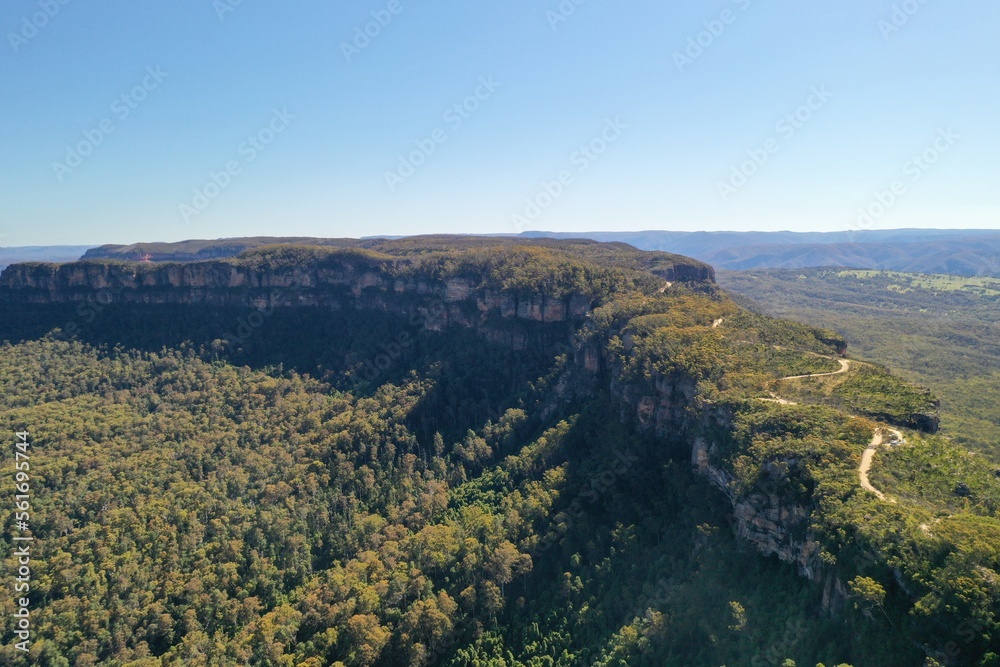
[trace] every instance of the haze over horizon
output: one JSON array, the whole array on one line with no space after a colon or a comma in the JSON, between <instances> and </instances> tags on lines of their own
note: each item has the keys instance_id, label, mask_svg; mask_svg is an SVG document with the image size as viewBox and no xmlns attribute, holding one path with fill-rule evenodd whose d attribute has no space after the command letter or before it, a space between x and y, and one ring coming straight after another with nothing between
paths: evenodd
<instances>
[{"instance_id":1,"label":"haze over horizon","mask_svg":"<svg viewBox=\"0 0 1000 667\"><path fill-rule=\"evenodd\" d=\"M999 6L968 2L857 0L822 6L775 6L750 0L727 0L689 6L516 0L494 8L451 2L430 5L399 0L374 0L348 6L308 0L289 7L229 0L128 5L18 0L0 7L4 41L0 82L10 93L0 124L0 246L126 243L261 235L326 237L455 233L571 232L668 230L845 231L856 228L1000 228L1000 193L995 186L1000 86Z\"/></svg>"}]
</instances>

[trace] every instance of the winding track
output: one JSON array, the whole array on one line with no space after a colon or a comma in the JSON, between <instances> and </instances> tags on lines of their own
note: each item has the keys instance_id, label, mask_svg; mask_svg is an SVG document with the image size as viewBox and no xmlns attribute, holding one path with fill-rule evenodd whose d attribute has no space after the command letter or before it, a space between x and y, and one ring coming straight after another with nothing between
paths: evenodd
<instances>
[{"instance_id":1,"label":"winding track","mask_svg":"<svg viewBox=\"0 0 1000 667\"><path fill-rule=\"evenodd\" d=\"M870 482L868 474L872 465L874 455L879 447L884 443L883 429L880 427L876 431L869 445L863 453L861 463L859 467L859 477L862 488L873 493L881 500L887 500L885 494L875 488ZM894 434L900 442L904 439L900 431L893 429L884 429ZM888 499L889 502L895 503L895 499Z\"/></svg>"},{"instance_id":2,"label":"winding track","mask_svg":"<svg viewBox=\"0 0 1000 667\"><path fill-rule=\"evenodd\" d=\"M904 442L903 434L898 430L885 427L878 427L875 432L868 446L863 453L858 470L860 484L862 488L876 495L880 500L895 503L895 499L887 498L885 494L874 487L870 482L868 474L871 468L876 451L884 444L884 431L894 434L899 442ZM852 361L843 359L836 359L840 364L840 369L832 372L791 376L780 378L779 381L831 376L845 373L850 369ZM764 398L758 399L764 402L770 402L785 405L797 405L797 403L780 398L772 392L772 398Z\"/></svg>"},{"instance_id":3,"label":"winding track","mask_svg":"<svg viewBox=\"0 0 1000 667\"><path fill-rule=\"evenodd\" d=\"M791 376L782 378L778 381L800 379L822 377L832 376L842 374L846 372L850 369L852 363L850 360L842 359L837 359L840 365L840 369L832 372Z\"/></svg>"}]
</instances>

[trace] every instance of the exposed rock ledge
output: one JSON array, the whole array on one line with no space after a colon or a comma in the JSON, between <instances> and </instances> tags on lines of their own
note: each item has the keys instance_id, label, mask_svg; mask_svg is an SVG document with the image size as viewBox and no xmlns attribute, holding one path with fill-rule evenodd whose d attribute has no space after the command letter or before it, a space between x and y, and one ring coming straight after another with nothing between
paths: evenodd
<instances>
[{"instance_id":1,"label":"exposed rock ledge","mask_svg":"<svg viewBox=\"0 0 1000 667\"><path fill-rule=\"evenodd\" d=\"M539 293L527 294L483 288L474 277L455 277L442 280L396 277L368 262L346 259L338 262L297 268L260 269L223 261L160 264L85 261L67 264L21 264L9 266L0 276L0 303L50 304L96 302L107 304L200 304L254 308L315 306L334 310L365 309L419 316L429 330L440 331L453 326L479 328L489 320L547 324L581 322L595 305L590 297L578 293L557 297ZM507 342L517 348L526 344L526 335L511 332Z\"/></svg>"}]
</instances>

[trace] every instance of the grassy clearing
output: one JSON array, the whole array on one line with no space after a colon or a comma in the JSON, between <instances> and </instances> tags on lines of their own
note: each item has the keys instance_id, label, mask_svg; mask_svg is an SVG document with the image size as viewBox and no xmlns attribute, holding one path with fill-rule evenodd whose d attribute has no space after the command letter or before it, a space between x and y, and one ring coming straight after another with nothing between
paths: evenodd
<instances>
[{"instance_id":1,"label":"grassy clearing","mask_svg":"<svg viewBox=\"0 0 1000 667\"><path fill-rule=\"evenodd\" d=\"M1000 280L988 277L970 277L940 274L921 274L868 270L846 270L835 273L839 277L850 277L862 280L878 280L887 290L904 294L916 290L926 290L940 292L967 291L982 296L1000 296Z\"/></svg>"}]
</instances>

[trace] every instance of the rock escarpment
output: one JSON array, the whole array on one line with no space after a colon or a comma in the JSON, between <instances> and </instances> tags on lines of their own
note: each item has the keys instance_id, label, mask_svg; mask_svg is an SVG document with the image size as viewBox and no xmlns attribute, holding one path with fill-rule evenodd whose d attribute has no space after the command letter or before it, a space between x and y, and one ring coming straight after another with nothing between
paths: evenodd
<instances>
[{"instance_id":1,"label":"rock escarpment","mask_svg":"<svg viewBox=\"0 0 1000 667\"><path fill-rule=\"evenodd\" d=\"M780 491L785 485L784 472L777 467L765 470L761 481L755 488L739 493L734 475L724 467L717 464L717 447L713 435L732 429L732 416L722 409L707 405L700 410L692 410L696 392L696 383L683 375L665 376L653 373L648 382L638 383L612 381L612 388L622 405L623 418L633 421L640 428L654 433L673 448L676 456L690 455L692 469L725 494L733 507L732 528L737 535L751 544L764 555L775 556L796 568L800 574L814 581L821 581L827 576L819 558L820 544L809 536L811 508L789 501Z\"/></svg>"},{"instance_id":2,"label":"rock escarpment","mask_svg":"<svg viewBox=\"0 0 1000 667\"><path fill-rule=\"evenodd\" d=\"M590 282L576 275L581 271L607 271L596 265L576 266L550 263L530 264L535 255L504 257L533 278L540 267L549 274L539 279L540 286L527 279L513 285L506 284L510 268L489 263L442 265L353 249L323 249L279 248L230 259L194 262L149 262L83 261L65 264L19 264L8 267L0 276L0 302L26 304L82 304L155 306L191 304L256 309L315 307L333 310L370 310L419 319L428 331L443 331L454 326L476 329L492 340L520 349L526 346L540 327L560 324L572 331L608 294L590 289ZM694 282L711 279L711 273L694 266L657 265L657 275ZM629 287L643 287L642 280L656 282L650 274L622 271L610 275Z\"/></svg>"},{"instance_id":3,"label":"rock escarpment","mask_svg":"<svg viewBox=\"0 0 1000 667\"><path fill-rule=\"evenodd\" d=\"M732 416L723 410L709 407L696 413L689 409L696 386L689 379L654 377L650 384L622 384L616 392L623 407L624 416L673 445L677 457L689 452L692 469L725 495L731 505L730 526L734 534L764 556L773 556L796 569L799 574L823 588L823 607L827 612L838 613L848 596L841 572L823 562L821 545L811 531L812 507L787 498L787 471L782 460L765 467L761 479L754 487L741 490L732 471L719 464L718 448L714 435L732 428Z\"/></svg>"},{"instance_id":4,"label":"rock escarpment","mask_svg":"<svg viewBox=\"0 0 1000 667\"><path fill-rule=\"evenodd\" d=\"M0 276L0 302L27 304L178 305L189 304L256 309L313 307L334 310L369 310L418 318L424 328L434 332L456 327L472 328L488 339L521 350L543 338L552 343L554 336L539 336L539 330L550 326L566 344L604 297L598 293L581 291L503 288L483 275L465 269L445 271L409 268L405 259L367 254L359 251L324 256L321 260L301 263L219 260L182 263L85 261L66 264L25 264L9 266ZM818 545L808 538L809 509L787 503L774 491L762 488L736 496L730 472L713 463L711 434L731 428L731 416L711 406L693 410L698 384L685 375L652 373L643 383L627 379L607 354L606 341L577 342L575 371L607 383L622 406L622 417L655 434L678 456L691 456L693 467L727 495L734 506L734 531L766 554L772 554L796 566L804 576L819 578ZM667 282L707 283L712 275L696 264L660 265L649 271ZM586 391L578 378L567 384L566 393Z\"/></svg>"},{"instance_id":5,"label":"rock escarpment","mask_svg":"<svg viewBox=\"0 0 1000 667\"><path fill-rule=\"evenodd\" d=\"M550 323L582 318L591 308L591 298L577 294L559 297L542 294L517 294L481 288L471 278L449 278L442 281L396 278L381 271L346 262L337 267L261 270L220 262L203 262L184 264L130 264L91 262L79 262L65 265L24 264L8 267L0 277L0 299L7 302L36 304L81 302L95 299L124 304L202 304L252 307L290 307L315 306L335 309L354 308L404 311L403 303L408 300L412 306L437 302L449 305L433 329L439 329L454 324L471 325L467 306L473 306L482 314L494 312L501 316Z\"/></svg>"},{"instance_id":6,"label":"rock escarpment","mask_svg":"<svg viewBox=\"0 0 1000 667\"><path fill-rule=\"evenodd\" d=\"M83 303L154 305L196 304L255 309L316 307L334 310L371 310L420 318L424 329L442 332L452 327L474 328L487 338L520 349L533 344L533 329L562 324L563 341L582 324L601 301L601 295L581 292L505 289L474 273L459 271L444 275L432 271L408 270L403 260L347 253L301 264L217 260L182 263L84 261L62 265L24 264L8 267L0 277L0 302L31 304ZM731 473L712 463L710 432L729 429L731 416L714 409L691 410L698 390L695 381L682 375L652 374L647 382L628 381L609 358L604 345L594 340L575 347L576 369L593 377L604 377L623 407L623 418L634 419L639 428L650 430L682 456L691 456L694 468L728 496L734 508L734 531L764 553L776 555L812 579L819 579L818 545L807 537L809 510L784 502L778 494L763 488L738 496L734 493ZM666 282L706 283L713 276L696 265L666 265L650 271Z\"/></svg>"},{"instance_id":7,"label":"rock escarpment","mask_svg":"<svg viewBox=\"0 0 1000 667\"><path fill-rule=\"evenodd\" d=\"M364 310L416 318L429 332L468 327L487 339L518 349L533 349L540 341L570 343L572 334L583 327L598 306L607 303L617 284L603 292L592 288L601 281L575 277L576 265L564 271L537 276L533 264L525 279L512 280L511 265L473 268L466 264L424 264L414 267L406 257L385 256L365 251L338 252L315 261L284 262L261 258L159 263L147 262L87 261L61 265L27 264L11 266L0 276L0 303L136 305L145 307L192 304L253 309L321 308L333 311ZM608 336L578 337L570 355L576 361L552 393L561 395L588 394L595 383L608 388L621 405L623 418L656 435L675 457L690 456L694 470L720 489L732 504L732 531L759 551L793 565L803 576L824 585L826 604L833 609L844 601L844 588L835 569L823 563L820 545L810 532L812 509L781 492L786 483L781 469L765 470L761 483L750 489L739 489L733 473L714 452L719 434L732 430L733 417L723 408L699 401L698 381L682 372L662 373L650 368L642 381L627 373L609 351L610 339L623 332L612 325ZM645 282L621 284L658 299L666 281L711 288L712 270L696 263L662 264L646 267ZM633 344L629 335L620 336L626 356ZM819 340L822 344L835 345L837 340ZM655 312L673 317L669 310Z\"/></svg>"}]
</instances>

